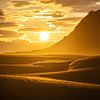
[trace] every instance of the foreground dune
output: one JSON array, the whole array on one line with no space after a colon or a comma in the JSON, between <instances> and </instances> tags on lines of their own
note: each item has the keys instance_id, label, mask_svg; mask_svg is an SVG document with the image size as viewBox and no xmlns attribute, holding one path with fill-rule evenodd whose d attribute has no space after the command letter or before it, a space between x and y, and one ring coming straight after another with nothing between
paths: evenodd
<instances>
[{"instance_id":1,"label":"foreground dune","mask_svg":"<svg viewBox=\"0 0 100 100\"><path fill-rule=\"evenodd\" d=\"M89 98L93 99L91 98L99 97L100 85L98 84L93 84L78 82L74 82L70 81L60 80L49 78L33 77L22 76L4 75L0 75L0 87L1 91L0 92L0 99L3 100L56 100L64 100L69 99L71 100L78 99L82 98L83 100Z\"/></svg>"},{"instance_id":2,"label":"foreground dune","mask_svg":"<svg viewBox=\"0 0 100 100\"><path fill-rule=\"evenodd\" d=\"M100 57L88 57L84 58L73 59L57 58L54 60L56 58L46 58L44 59L40 58L32 64L32 60L31 61L30 63L22 64L23 60L22 62L20 60L18 64L15 63L11 64L4 64L2 63L0 67L0 100L68 100L93 100L97 98L97 97L100 98L99 96L100 94L100 73L99 75L100 69ZM31 59L35 59L33 56ZM21 66L18 65L20 65L20 61L21 62ZM26 58L25 62L27 60Z\"/></svg>"},{"instance_id":3,"label":"foreground dune","mask_svg":"<svg viewBox=\"0 0 100 100\"><path fill-rule=\"evenodd\" d=\"M74 88L76 87L79 88L77 87L82 88L87 88L100 89L100 85L98 84L86 83L78 82L68 81L55 79L51 78L37 77L28 76L24 76L20 75L22 76L12 75L0 75L0 78L4 78L8 79L6 78L11 79L9 78L13 79L17 79L26 81L30 80L29 81L38 83L49 84L54 84L60 86L73 87Z\"/></svg>"}]
</instances>

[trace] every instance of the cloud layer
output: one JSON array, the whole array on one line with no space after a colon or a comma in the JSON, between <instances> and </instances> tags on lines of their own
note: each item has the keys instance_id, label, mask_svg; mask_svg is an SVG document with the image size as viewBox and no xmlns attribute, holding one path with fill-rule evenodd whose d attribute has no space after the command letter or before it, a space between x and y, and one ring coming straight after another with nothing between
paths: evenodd
<instances>
[{"instance_id":1,"label":"cloud layer","mask_svg":"<svg viewBox=\"0 0 100 100\"><path fill-rule=\"evenodd\" d=\"M21 7L26 6L32 4L28 1L12 1L12 4L16 7Z\"/></svg>"},{"instance_id":2,"label":"cloud layer","mask_svg":"<svg viewBox=\"0 0 100 100\"><path fill-rule=\"evenodd\" d=\"M17 32L11 31L0 30L0 38L5 37L9 38L8 37L10 38L14 37L18 37L19 36Z\"/></svg>"}]
</instances>

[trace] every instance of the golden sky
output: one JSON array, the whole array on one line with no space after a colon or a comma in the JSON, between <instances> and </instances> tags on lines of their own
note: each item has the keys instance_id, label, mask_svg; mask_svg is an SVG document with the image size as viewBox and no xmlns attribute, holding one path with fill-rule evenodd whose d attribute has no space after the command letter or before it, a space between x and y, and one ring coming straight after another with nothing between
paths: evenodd
<instances>
[{"instance_id":1,"label":"golden sky","mask_svg":"<svg viewBox=\"0 0 100 100\"><path fill-rule=\"evenodd\" d=\"M2 48L0 51L0 52L16 51L27 51L37 49L45 48L59 41L69 34L84 16L86 16L89 11L92 10L96 10L100 8L100 0L0 0L0 48Z\"/></svg>"}]
</instances>

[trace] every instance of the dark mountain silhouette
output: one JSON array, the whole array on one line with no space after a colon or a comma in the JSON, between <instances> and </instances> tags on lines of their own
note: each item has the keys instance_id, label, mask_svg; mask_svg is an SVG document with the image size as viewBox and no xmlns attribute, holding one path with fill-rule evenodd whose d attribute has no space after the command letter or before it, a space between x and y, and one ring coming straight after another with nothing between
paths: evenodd
<instances>
[{"instance_id":1,"label":"dark mountain silhouette","mask_svg":"<svg viewBox=\"0 0 100 100\"><path fill-rule=\"evenodd\" d=\"M82 19L80 23L78 24L70 35L66 37L62 40L51 47L40 51L42 52L40 53L56 53L61 54L59 53L64 54L62 53L71 54L100 54L100 10L96 10L98 11L93 11L89 12L89 13L86 17Z\"/></svg>"}]
</instances>

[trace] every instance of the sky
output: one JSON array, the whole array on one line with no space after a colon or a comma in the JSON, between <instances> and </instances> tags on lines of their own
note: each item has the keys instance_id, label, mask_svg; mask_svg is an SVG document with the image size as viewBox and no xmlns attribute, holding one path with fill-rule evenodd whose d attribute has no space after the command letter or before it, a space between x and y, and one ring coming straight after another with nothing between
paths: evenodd
<instances>
[{"instance_id":1,"label":"sky","mask_svg":"<svg viewBox=\"0 0 100 100\"><path fill-rule=\"evenodd\" d=\"M66 36L68 36L75 27L80 21L83 17L87 15L89 11L94 10L98 10L100 7L100 0L0 0L0 54L1 52L5 52L28 51L35 50L39 49L46 48L54 44L62 39Z\"/></svg>"}]
</instances>

